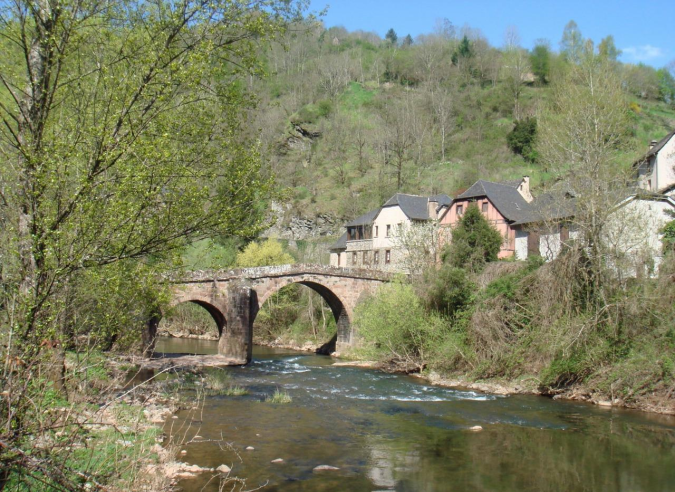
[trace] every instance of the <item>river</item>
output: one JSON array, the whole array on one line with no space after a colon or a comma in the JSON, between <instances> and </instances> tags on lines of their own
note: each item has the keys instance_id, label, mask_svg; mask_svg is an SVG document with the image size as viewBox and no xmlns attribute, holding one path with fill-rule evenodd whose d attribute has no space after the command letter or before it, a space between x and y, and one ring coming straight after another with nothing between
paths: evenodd
<instances>
[{"instance_id":1,"label":"river","mask_svg":"<svg viewBox=\"0 0 675 492\"><path fill-rule=\"evenodd\" d=\"M208 396L199 412L182 411L167 423L166 430L176 435L190 423L186 438L199 434L200 440L181 447L188 452L180 460L213 468L225 463L232 468L232 475L246 479L246 491L265 484L264 491L445 491L675 491L675 419L671 417L593 406L585 403L563 402L536 396L498 396L432 386L416 378L353 367L335 366L331 357L256 347L251 365L216 370L230 372L232 382L249 390L246 396ZM160 339L156 351L176 353L217 353L217 342L180 339ZM187 492L218 491L218 481L203 473L199 478L181 481L180 487ZM278 405L263 400L278 388L292 396L292 402ZM313 471L317 465L331 465L339 470ZM470 431L471 426L482 426L483 431ZM280 457L284 462L270 463Z\"/></svg>"}]
</instances>

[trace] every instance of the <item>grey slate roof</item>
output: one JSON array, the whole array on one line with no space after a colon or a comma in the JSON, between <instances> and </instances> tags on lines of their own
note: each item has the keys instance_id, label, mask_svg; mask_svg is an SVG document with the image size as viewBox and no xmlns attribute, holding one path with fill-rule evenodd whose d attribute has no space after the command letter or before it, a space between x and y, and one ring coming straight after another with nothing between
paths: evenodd
<instances>
[{"instance_id":1,"label":"grey slate roof","mask_svg":"<svg viewBox=\"0 0 675 492\"><path fill-rule=\"evenodd\" d=\"M497 209L507 220L516 222L528 218L532 210L531 204L526 201L518 191L517 188L509 184L491 182L482 180L479 180L465 192L457 196L457 200L476 198L483 197L487 197Z\"/></svg>"},{"instance_id":2,"label":"grey slate roof","mask_svg":"<svg viewBox=\"0 0 675 492\"><path fill-rule=\"evenodd\" d=\"M575 213L576 205L576 198L570 198L568 194L563 192L549 192L538 196L534 201L529 204L529 210L522 215L520 219L516 220L512 225L520 225L551 220L558 220L573 217Z\"/></svg>"},{"instance_id":3,"label":"grey slate roof","mask_svg":"<svg viewBox=\"0 0 675 492\"><path fill-rule=\"evenodd\" d=\"M655 155L664 147L669 140L675 136L675 129L669 133L663 138L655 144L655 146L650 149L642 158L637 161L642 162Z\"/></svg>"},{"instance_id":4,"label":"grey slate roof","mask_svg":"<svg viewBox=\"0 0 675 492\"><path fill-rule=\"evenodd\" d=\"M371 224L379 213L381 209L379 208L368 212L358 217L345 225L346 227L350 227L364 225Z\"/></svg>"},{"instance_id":5,"label":"grey slate roof","mask_svg":"<svg viewBox=\"0 0 675 492\"><path fill-rule=\"evenodd\" d=\"M422 196L412 195L397 193L386 202L382 208L398 205L410 220L429 220L428 202L433 201L438 202L439 206L448 205L452 202L451 198L445 194L436 195L430 198Z\"/></svg>"},{"instance_id":6,"label":"grey slate roof","mask_svg":"<svg viewBox=\"0 0 675 492\"><path fill-rule=\"evenodd\" d=\"M347 234L345 231L340 237L329 249L332 251L333 250L346 250Z\"/></svg>"}]
</instances>

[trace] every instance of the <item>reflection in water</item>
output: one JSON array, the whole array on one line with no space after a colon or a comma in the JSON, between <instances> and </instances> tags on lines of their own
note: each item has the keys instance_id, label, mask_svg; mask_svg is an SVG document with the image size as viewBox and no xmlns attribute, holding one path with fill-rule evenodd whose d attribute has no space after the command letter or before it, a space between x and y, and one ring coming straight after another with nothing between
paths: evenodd
<instances>
[{"instance_id":1,"label":"reflection in water","mask_svg":"<svg viewBox=\"0 0 675 492\"><path fill-rule=\"evenodd\" d=\"M675 419L634 412L603 409L583 404L559 402L532 396L500 397L431 386L412 378L357 368L332 366L332 358L266 349L254 351L254 361L246 367L217 369L231 374L232 383L249 389L246 397L209 396L190 432L214 441L187 444L185 461L213 468L225 463L233 467L233 474L246 478L248 489L269 482L266 491L446 491L450 490L549 491L675 491ZM209 474L180 484L188 492L219 490ZM292 395L293 402L280 406L262 401L278 388ZM191 352L194 341L170 340L176 352ZM166 425L168 432L190 418L187 411ZM325 464L341 468L334 472L312 472L315 466ZM477 433L467 429L476 424L485 428ZM215 440L230 442L235 452ZM275 458L282 458L284 463L270 464ZM255 451L243 451L251 445Z\"/></svg>"}]
</instances>

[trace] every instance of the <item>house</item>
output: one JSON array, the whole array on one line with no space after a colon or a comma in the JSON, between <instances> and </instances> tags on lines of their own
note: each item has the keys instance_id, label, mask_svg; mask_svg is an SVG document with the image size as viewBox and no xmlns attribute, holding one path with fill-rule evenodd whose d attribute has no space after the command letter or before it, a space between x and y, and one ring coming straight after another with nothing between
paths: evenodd
<instances>
[{"instance_id":1,"label":"house","mask_svg":"<svg viewBox=\"0 0 675 492\"><path fill-rule=\"evenodd\" d=\"M653 274L657 271L663 259L662 236L663 227L674 217L670 214L675 213L675 197L654 193L645 192L630 195L621 202L611 214L605 228L604 239L613 268L618 275L625 277L633 277Z\"/></svg>"},{"instance_id":2,"label":"house","mask_svg":"<svg viewBox=\"0 0 675 492\"><path fill-rule=\"evenodd\" d=\"M382 207L367 213L353 220L345 225L346 231L330 249L331 255L330 264L334 266L362 268L371 268L383 270L400 271L403 252L396 240L398 232L404 227L436 219L452 202L450 197L442 194L429 197L397 193L384 203Z\"/></svg>"},{"instance_id":3,"label":"house","mask_svg":"<svg viewBox=\"0 0 675 492\"><path fill-rule=\"evenodd\" d=\"M529 188L530 177L526 176L519 180L504 182L492 182L480 179L464 192L456 197L448 208L444 211L440 218L441 227L455 227L470 204L475 203L484 215L490 224L498 230L504 239L498 258L505 258L514 255L516 247L516 230L513 226L514 223L532 216L533 208L530 204L534 201Z\"/></svg>"},{"instance_id":4,"label":"house","mask_svg":"<svg viewBox=\"0 0 675 492\"><path fill-rule=\"evenodd\" d=\"M638 186L642 189L652 192L675 195L675 129L659 141L652 141L649 150L646 154L633 164L638 182Z\"/></svg>"}]
</instances>

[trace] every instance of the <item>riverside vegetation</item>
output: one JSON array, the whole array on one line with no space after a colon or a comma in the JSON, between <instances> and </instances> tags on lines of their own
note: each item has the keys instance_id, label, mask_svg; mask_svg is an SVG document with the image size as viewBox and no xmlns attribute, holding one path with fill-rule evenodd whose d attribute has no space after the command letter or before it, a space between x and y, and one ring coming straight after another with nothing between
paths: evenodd
<instances>
[{"instance_id":1,"label":"riverside vegetation","mask_svg":"<svg viewBox=\"0 0 675 492\"><path fill-rule=\"evenodd\" d=\"M0 439L0 490L134 489L143 458L160 435L140 414L143 396L126 402L115 371L98 363L116 351L140 350L143 323L163 310L168 297L158 278L168 271L196 266L189 257L205 252L214 267L231 267L239 251L269 225L266 214L274 202L283 204L285 213L334 214L337 223L379 204L396 190L418 193L454 192L480 176L501 179L529 173L537 184L561 175L560 165L594 163L560 159L546 153L568 140L551 129L566 127L538 110L549 100L557 101L562 114L576 111L560 95L581 83L573 78L589 50L621 89L621 99L609 99L622 118L620 135L601 134L611 158L598 161L624 170L639 148L672 126L675 85L670 70L620 64L610 35L595 49L570 22L559 55L540 42L531 53L520 47L514 31L503 49L491 47L475 28L456 29L447 21L412 43L339 28L327 29L305 13L305 3L272 0L195 2L39 1L20 1L0 5L0 156ZM421 366L468 371L478 377L535 375L547 389L582 381L626 402L644 401L651 392L672 397L672 279L666 262L656 279L614 281L599 260L596 240L562 255L565 260L536 268L507 265L508 275L469 293L469 285L484 282L493 265L442 267L434 284L457 286L437 297L403 284L390 287L396 295L417 296L412 314L440 335L445 351L416 342L397 356ZM294 288L279 294L259 316L274 341L292 318L299 340L325 341L336 331L328 309L316 295ZM289 249L297 260L320 259L319 247L306 242ZM103 407L124 414L116 428L97 428ZM216 383L209 391L241 393L238 388ZM590 197L588 210L594 210L604 195Z\"/></svg>"}]
</instances>

